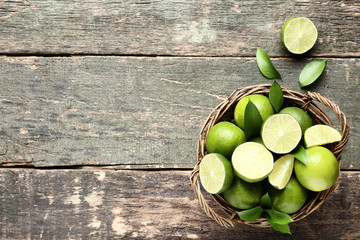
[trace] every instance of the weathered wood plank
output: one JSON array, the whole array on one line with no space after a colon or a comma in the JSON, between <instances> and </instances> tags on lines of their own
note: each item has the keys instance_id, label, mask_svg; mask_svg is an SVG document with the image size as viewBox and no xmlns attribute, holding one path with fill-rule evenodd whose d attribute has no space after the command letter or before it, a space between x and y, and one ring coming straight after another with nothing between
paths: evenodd
<instances>
[{"instance_id":1,"label":"weathered wood plank","mask_svg":"<svg viewBox=\"0 0 360 240\"><path fill-rule=\"evenodd\" d=\"M271 82L263 77L257 69L255 58L176 58L88 57L53 58L29 57L1 57L0 62L0 113L2 117L0 133L0 162L4 165L32 165L40 167L63 165L115 165L120 168L174 167L192 168L197 160L195 151L197 138L202 124L212 109L236 88L251 85ZM298 75L307 61L303 60L276 59L274 63L284 78L282 85L298 91L316 91L336 102L347 115L351 128L351 132L349 144L344 154L342 168L359 169L360 161L359 133L360 123L358 114L360 63L360 59L328 59L326 72L314 85L305 90L301 90L297 81Z\"/></svg>"},{"instance_id":2,"label":"weathered wood plank","mask_svg":"<svg viewBox=\"0 0 360 240\"><path fill-rule=\"evenodd\" d=\"M312 19L317 26L319 33L319 40L311 54L318 55L360 56L360 25L360 5L358 0L344 1L301 1L284 0L270 1L197 1L193 0L151 1L113 1L99 0L77 1L35 0L23 1L3 0L0 4L0 53L73 54L150 54L158 55L245 56L254 56L256 47L261 47L265 49L272 55L288 55L281 44L280 37L281 27L288 19L299 16L306 16Z\"/></svg>"},{"instance_id":3,"label":"weathered wood plank","mask_svg":"<svg viewBox=\"0 0 360 240\"><path fill-rule=\"evenodd\" d=\"M129 171L125 170L117 171L95 170L53 170L7 169L2 168L0 172L0 239L111 239L115 238L128 239L238 239L238 235L245 239L290 239L290 237L270 229L261 229L237 224L235 228L227 229L223 228L205 214L195 198L189 183L189 171ZM313 213L303 220L290 224L293 239L356 239L360 237L358 229L358 220L360 216L359 188L360 172L342 172L340 186L320 209Z\"/></svg>"}]
</instances>

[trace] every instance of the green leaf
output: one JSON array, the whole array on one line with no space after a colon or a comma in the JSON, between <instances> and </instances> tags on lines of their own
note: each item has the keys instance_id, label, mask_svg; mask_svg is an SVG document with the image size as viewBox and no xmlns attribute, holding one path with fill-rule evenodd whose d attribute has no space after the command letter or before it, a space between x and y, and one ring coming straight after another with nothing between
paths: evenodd
<instances>
[{"instance_id":1,"label":"green leaf","mask_svg":"<svg viewBox=\"0 0 360 240\"><path fill-rule=\"evenodd\" d=\"M270 217L272 222L276 224L287 224L294 221L292 219L288 214L277 211L273 209L267 209L265 210L269 215Z\"/></svg>"},{"instance_id":2,"label":"green leaf","mask_svg":"<svg viewBox=\"0 0 360 240\"><path fill-rule=\"evenodd\" d=\"M269 99L272 105L276 112L277 114L281 108L282 107L284 98L283 99L283 94L281 86L279 85L277 81L274 80L274 81L271 87L270 86L269 95Z\"/></svg>"},{"instance_id":3,"label":"green leaf","mask_svg":"<svg viewBox=\"0 0 360 240\"><path fill-rule=\"evenodd\" d=\"M262 123L263 122L260 114L258 110L251 100L250 99L246 106L244 116L244 131L247 139L251 139L249 138L254 137L259 136Z\"/></svg>"},{"instance_id":4,"label":"green leaf","mask_svg":"<svg viewBox=\"0 0 360 240\"><path fill-rule=\"evenodd\" d=\"M263 209L261 206L256 206L256 207L249 209L238 212L237 213L240 218L241 219L245 221L254 221L258 219L261 215L264 210Z\"/></svg>"},{"instance_id":5,"label":"green leaf","mask_svg":"<svg viewBox=\"0 0 360 240\"><path fill-rule=\"evenodd\" d=\"M326 60L321 61L317 60L314 60L305 65L305 66L301 72L299 78L300 86L303 87L307 86L314 82L322 73L324 69L326 64Z\"/></svg>"},{"instance_id":6,"label":"green leaf","mask_svg":"<svg viewBox=\"0 0 360 240\"><path fill-rule=\"evenodd\" d=\"M276 230L280 232L285 233L291 234L288 224L278 224L273 222L269 215L266 215L266 218L270 225L272 227Z\"/></svg>"},{"instance_id":7,"label":"green leaf","mask_svg":"<svg viewBox=\"0 0 360 240\"><path fill-rule=\"evenodd\" d=\"M263 207L264 208L272 208L272 203L270 198L268 194L267 192L265 195L264 194L260 200L259 205Z\"/></svg>"},{"instance_id":8,"label":"green leaf","mask_svg":"<svg viewBox=\"0 0 360 240\"><path fill-rule=\"evenodd\" d=\"M306 166L307 166L307 162L308 160L307 156L306 151L302 144L300 144L289 154L298 160Z\"/></svg>"},{"instance_id":9,"label":"green leaf","mask_svg":"<svg viewBox=\"0 0 360 240\"><path fill-rule=\"evenodd\" d=\"M279 73L274 66L271 61L266 51L260 48L257 48L256 58L257 60L257 64L260 71L266 78L273 79L281 79L281 77Z\"/></svg>"}]
</instances>

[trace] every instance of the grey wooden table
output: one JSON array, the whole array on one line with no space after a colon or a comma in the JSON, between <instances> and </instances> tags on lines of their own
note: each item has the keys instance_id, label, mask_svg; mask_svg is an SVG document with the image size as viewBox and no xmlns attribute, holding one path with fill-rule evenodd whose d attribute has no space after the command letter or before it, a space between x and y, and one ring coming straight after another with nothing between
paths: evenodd
<instances>
[{"instance_id":1,"label":"grey wooden table","mask_svg":"<svg viewBox=\"0 0 360 240\"><path fill-rule=\"evenodd\" d=\"M285 1L140 1L72 0L66 1L44 0L1 0L0 8L0 239L290 239L359 239L360 193L359 101L360 55L360 1ZM237 224L234 228L225 229L213 221L201 210L190 186L189 175L196 161L196 141L202 124L210 112L236 88L256 84L271 83L257 71L255 55L257 47L265 48L283 77L281 85L300 92L316 91L336 102L347 116L351 128L350 139L343 156L340 186L322 207L303 220L291 224L292 236L281 234L271 229L261 229ZM304 56L297 58L286 52L280 41L280 30L285 21L296 16L306 16L312 19L318 28L319 38L314 48ZM327 59L327 69L317 82L305 89L299 87L298 76L303 66L312 59Z\"/></svg>"}]
</instances>

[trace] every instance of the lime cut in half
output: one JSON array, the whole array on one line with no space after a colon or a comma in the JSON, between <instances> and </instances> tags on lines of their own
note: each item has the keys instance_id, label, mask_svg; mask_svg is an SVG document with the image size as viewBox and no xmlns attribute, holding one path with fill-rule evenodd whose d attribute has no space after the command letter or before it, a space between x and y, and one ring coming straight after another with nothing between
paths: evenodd
<instances>
[{"instance_id":1,"label":"lime cut in half","mask_svg":"<svg viewBox=\"0 0 360 240\"><path fill-rule=\"evenodd\" d=\"M340 141L342 137L339 131L338 131L334 128L327 125L319 124L311 127L306 130L304 135L304 139L306 147L318 146L335 142Z\"/></svg>"},{"instance_id":2,"label":"lime cut in half","mask_svg":"<svg viewBox=\"0 0 360 240\"><path fill-rule=\"evenodd\" d=\"M302 135L301 128L299 124L295 119L295 118L288 114L275 114L271 116L263 123L261 133L262 138L265 145L268 149L275 153L281 154L285 154L290 152L297 146L301 139Z\"/></svg>"},{"instance_id":3,"label":"lime cut in half","mask_svg":"<svg viewBox=\"0 0 360 240\"><path fill-rule=\"evenodd\" d=\"M281 38L284 45L288 51L294 54L302 54L306 52L312 48L317 40L318 34L317 30L313 22L309 19L305 17L299 17L288 20L284 25L281 32Z\"/></svg>"},{"instance_id":4,"label":"lime cut in half","mask_svg":"<svg viewBox=\"0 0 360 240\"><path fill-rule=\"evenodd\" d=\"M269 175L273 168L273 157L270 151L266 149L263 145L253 142L247 142L238 146L235 150L232 156L232 164L235 174L242 179L248 182L258 182L263 180Z\"/></svg>"},{"instance_id":5,"label":"lime cut in half","mask_svg":"<svg viewBox=\"0 0 360 240\"><path fill-rule=\"evenodd\" d=\"M277 160L275 161L273 169L268 178L270 184L275 188L279 190L284 189L291 177L293 171L294 163L294 157L288 154L281 157Z\"/></svg>"},{"instance_id":6,"label":"lime cut in half","mask_svg":"<svg viewBox=\"0 0 360 240\"><path fill-rule=\"evenodd\" d=\"M211 154L207 154L202 160L199 166L199 173L201 182L203 186L206 191L212 194L218 194L223 192L228 189L231 185L233 180L233 172L230 161L228 161L225 157L220 154L213 153Z\"/></svg>"}]
</instances>

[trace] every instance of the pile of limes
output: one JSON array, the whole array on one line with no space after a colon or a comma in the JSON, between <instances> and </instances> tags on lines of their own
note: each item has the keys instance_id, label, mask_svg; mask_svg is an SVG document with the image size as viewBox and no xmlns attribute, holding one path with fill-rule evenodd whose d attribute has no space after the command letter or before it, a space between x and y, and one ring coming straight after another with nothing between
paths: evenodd
<instances>
[{"instance_id":1,"label":"pile of limes","mask_svg":"<svg viewBox=\"0 0 360 240\"><path fill-rule=\"evenodd\" d=\"M215 124L209 131L206 138L206 147L207 153L202 160L199 167L199 171L201 182L205 190L212 194L221 194L228 204L238 209L249 209L257 206L263 195L268 193L275 210L289 214L297 212L306 203L308 191L323 191L335 184L339 173L339 168L337 160L333 153L323 145L341 140L341 134L335 129L326 125L313 125L312 119L306 111L297 107L285 107L276 114L268 97L260 94L254 94L242 98L236 105L233 121L225 121ZM245 116L245 109L249 101L255 105L261 117L262 124L259 136L251 139L246 139L244 122ZM306 165L295 158L291 153L300 145L304 145L307 159Z\"/></svg>"}]
</instances>

